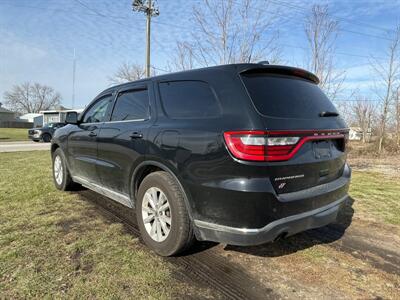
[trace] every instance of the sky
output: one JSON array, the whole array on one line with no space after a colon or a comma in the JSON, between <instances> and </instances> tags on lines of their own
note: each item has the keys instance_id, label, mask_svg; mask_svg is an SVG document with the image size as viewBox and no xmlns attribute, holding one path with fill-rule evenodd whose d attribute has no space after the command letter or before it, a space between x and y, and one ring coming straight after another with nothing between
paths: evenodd
<instances>
[{"instance_id":1,"label":"sky","mask_svg":"<svg viewBox=\"0 0 400 300\"><path fill-rule=\"evenodd\" d=\"M75 48L76 56L75 108L83 108L99 93L110 85L109 78L123 62L145 64L145 30L146 22L144 14L132 11L132 0L0 0L0 103L5 91L10 90L14 85L29 81L49 85L62 94L62 105L70 108L72 104L72 84L73 54ZM336 43L335 62L337 68L345 73L345 81L340 100L353 100L352 93L356 88L367 98L373 100L378 99L371 89L375 79L370 64L372 56L379 60L385 59L385 52L394 29L400 22L400 0L372 1L357 0L321 1L255 0L251 9L265 11L266 16L272 11L278 11L276 27L279 32L279 41L283 60L286 65L304 66L307 46L303 24L305 17L314 3L327 3L332 17L339 22L340 29ZM202 0L158 0L156 4L161 14L152 21L152 64L161 74L167 67L168 61L172 57L177 41L191 41L193 27L192 12L193 6L201 4Z\"/></svg>"}]
</instances>

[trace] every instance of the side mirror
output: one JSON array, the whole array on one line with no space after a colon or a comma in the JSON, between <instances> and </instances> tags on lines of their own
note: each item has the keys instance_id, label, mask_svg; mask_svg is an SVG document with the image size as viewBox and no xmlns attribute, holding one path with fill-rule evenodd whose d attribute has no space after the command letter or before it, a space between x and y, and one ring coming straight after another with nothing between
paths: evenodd
<instances>
[{"instance_id":1,"label":"side mirror","mask_svg":"<svg viewBox=\"0 0 400 300\"><path fill-rule=\"evenodd\" d=\"M77 112L73 111L69 112L67 112L65 122L67 124L73 124L77 125L78 123L78 116Z\"/></svg>"}]
</instances>

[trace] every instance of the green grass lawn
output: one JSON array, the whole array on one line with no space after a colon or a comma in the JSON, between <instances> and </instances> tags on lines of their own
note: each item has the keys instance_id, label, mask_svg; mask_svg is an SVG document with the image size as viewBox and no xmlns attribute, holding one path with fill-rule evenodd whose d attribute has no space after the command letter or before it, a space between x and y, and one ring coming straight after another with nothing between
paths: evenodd
<instances>
[{"instance_id":1,"label":"green grass lawn","mask_svg":"<svg viewBox=\"0 0 400 300\"><path fill-rule=\"evenodd\" d=\"M100 214L94 205L82 199L75 193L60 192L54 188L51 176L51 160L47 151L19 153L0 153L0 299L31 298L57 298L64 297L82 299L90 298L99 299L107 298L154 299L170 298L174 294L184 291L187 287L172 278L174 266L149 251L132 235L126 232L120 223L115 223Z\"/></svg>"},{"instance_id":2,"label":"green grass lawn","mask_svg":"<svg viewBox=\"0 0 400 300\"><path fill-rule=\"evenodd\" d=\"M28 129L20 128L0 128L0 142L19 141L24 141L29 140L28 137Z\"/></svg>"},{"instance_id":3,"label":"green grass lawn","mask_svg":"<svg viewBox=\"0 0 400 300\"><path fill-rule=\"evenodd\" d=\"M359 172L355 171L352 175L352 182L350 190L350 196L355 199L354 208L359 215L368 219L373 219L379 222L387 223L395 225L400 225L400 177L390 177L381 173L369 172Z\"/></svg>"}]
</instances>

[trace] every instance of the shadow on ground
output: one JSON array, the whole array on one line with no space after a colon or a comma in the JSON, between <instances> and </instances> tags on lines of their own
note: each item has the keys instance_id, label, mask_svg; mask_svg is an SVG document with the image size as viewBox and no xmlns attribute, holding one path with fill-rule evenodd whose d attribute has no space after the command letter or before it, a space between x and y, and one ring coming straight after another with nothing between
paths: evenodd
<instances>
[{"instance_id":1,"label":"shadow on ground","mask_svg":"<svg viewBox=\"0 0 400 300\"><path fill-rule=\"evenodd\" d=\"M264 257L276 257L288 255L314 246L320 244L328 244L338 240L343 236L346 230L351 224L354 213L353 205L354 201L350 196L347 201L340 211L337 222L324 227L311 230L271 243L267 243L259 246L254 246L246 247L227 245L224 250L234 251ZM75 192L78 192L83 200L89 201L100 208L103 208L122 220L115 220L113 216L103 213L103 216L111 221L121 222L130 227L128 231L132 232L140 238L139 232L136 226L136 219L134 211L114 201L89 190L77 188ZM196 242L193 246L179 256L189 256L209 249L215 247L219 243L209 242Z\"/></svg>"},{"instance_id":2,"label":"shadow on ground","mask_svg":"<svg viewBox=\"0 0 400 300\"><path fill-rule=\"evenodd\" d=\"M210 242L200 242L194 244L191 248L184 253L176 257L163 258L177 267L173 273L173 277L180 281L186 282L189 286L199 288L210 292L211 298L224 299L235 299L239 300L252 299L278 299L273 290L259 283L243 268L230 262L223 255L217 255L213 248L219 244ZM91 216L94 211L110 223L121 223L128 234L140 239L140 235L136 223L134 210L126 207L114 201L89 190L78 189L74 192L78 193L81 199L92 204L86 213ZM182 291L183 295L179 295L175 298L196 299L205 298L198 295L187 295L186 291Z\"/></svg>"},{"instance_id":3,"label":"shadow on ground","mask_svg":"<svg viewBox=\"0 0 400 300\"><path fill-rule=\"evenodd\" d=\"M343 236L346 230L351 224L354 213L353 205L354 201L350 196L347 202L342 208L339 213L337 221L334 223L324 227L310 230L270 243L264 244L259 246L245 247L227 245L224 250L234 251L262 257L276 257L288 255L314 246L320 244L328 244L338 240Z\"/></svg>"},{"instance_id":4,"label":"shadow on ground","mask_svg":"<svg viewBox=\"0 0 400 300\"><path fill-rule=\"evenodd\" d=\"M115 222L122 222L125 227L126 231L131 233L135 235L140 239L139 229L136 224L136 218L134 210L129 208L101 195L77 185L78 186L74 186L73 191L79 194L82 200L91 202L94 206L95 209L98 208L101 215L109 221L110 223ZM219 244L212 242L195 242L192 246L178 256L189 256L212 248ZM120 220L116 219L115 217L119 218Z\"/></svg>"}]
</instances>

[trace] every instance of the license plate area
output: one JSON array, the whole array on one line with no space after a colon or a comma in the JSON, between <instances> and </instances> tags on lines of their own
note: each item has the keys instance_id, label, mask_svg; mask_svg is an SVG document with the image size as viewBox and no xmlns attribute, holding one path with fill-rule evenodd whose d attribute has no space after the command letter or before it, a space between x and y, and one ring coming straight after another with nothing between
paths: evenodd
<instances>
[{"instance_id":1,"label":"license plate area","mask_svg":"<svg viewBox=\"0 0 400 300\"><path fill-rule=\"evenodd\" d=\"M331 141L327 140L323 141L317 141L313 142L313 149L314 155L316 159L322 159L331 158L332 156L332 151L331 147L332 145Z\"/></svg>"}]
</instances>

